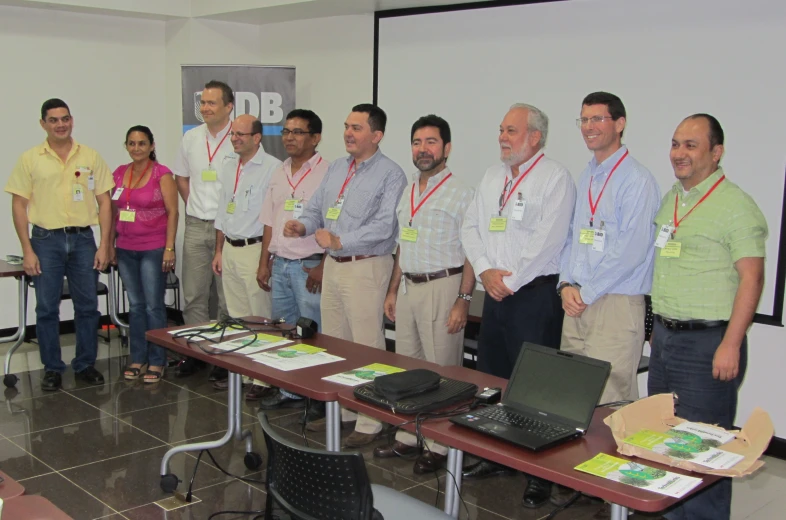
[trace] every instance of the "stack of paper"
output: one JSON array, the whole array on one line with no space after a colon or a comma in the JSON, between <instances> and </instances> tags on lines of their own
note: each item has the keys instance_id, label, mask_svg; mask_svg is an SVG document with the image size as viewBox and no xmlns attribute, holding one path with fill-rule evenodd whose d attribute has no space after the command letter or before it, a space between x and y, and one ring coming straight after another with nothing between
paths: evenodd
<instances>
[{"instance_id":1,"label":"stack of paper","mask_svg":"<svg viewBox=\"0 0 786 520\"><path fill-rule=\"evenodd\" d=\"M404 369L399 368L383 364L375 363L369 365L345 372L329 376L323 378L324 380L350 386L355 386L369 382L380 376L404 371Z\"/></svg>"},{"instance_id":2,"label":"stack of paper","mask_svg":"<svg viewBox=\"0 0 786 520\"><path fill-rule=\"evenodd\" d=\"M682 475L636 463L602 453L576 467L575 469L590 474L676 498L681 498L701 483L701 479Z\"/></svg>"},{"instance_id":3,"label":"stack of paper","mask_svg":"<svg viewBox=\"0 0 786 520\"><path fill-rule=\"evenodd\" d=\"M262 352L249 356L255 361L271 367L284 371L288 371L320 365L344 360L345 359L326 353L325 349L302 344L298 344L270 352Z\"/></svg>"},{"instance_id":4,"label":"stack of paper","mask_svg":"<svg viewBox=\"0 0 786 520\"><path fill-rule=\"evenodd\" d=\"M210 345L211 348L223 351L233 351L240 354L249 355L266 350L281 346L287 345L293 343L293 341L285 339L280 336L275 336L266 334L256 333L256 339L253 335L235 339L216 344ZM243 347L239 350L234 350L240 347Z\"/></svg>"},{"instance_id":5,"label":"stack of paper","mask_svg":"<svg viewBox=\"0 0 786 520\"><path fill-rule=\"evenodd\" d=\"M686 460L712 469L721 470L729 469L745 458L741 455L721 450L714 447L721 444L720 439L713 437L704 438L698 431L675 428L663 433L645 429L627 438L622 442L649 450L677 459Z\"/></svg>"}]
</instances>

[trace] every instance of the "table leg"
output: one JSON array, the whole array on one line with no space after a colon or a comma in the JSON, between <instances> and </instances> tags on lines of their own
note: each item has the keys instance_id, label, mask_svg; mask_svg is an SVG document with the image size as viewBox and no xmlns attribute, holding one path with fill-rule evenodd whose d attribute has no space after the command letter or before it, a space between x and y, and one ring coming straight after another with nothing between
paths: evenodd
<instances>
[{"instance_id":1,"label":"table leg","mask_svg":"<svg viewBox=\"0 0 786 520\"><path fill-rule=\"evenodd\" d=\"M626 520L628 517L628 508L626 507L611 503L611 514L610 516L611 520Z\"/></svg>"},{"instance_id":2,"label":"table leg","mask_svg":"<svg viewBox=\"0 0 786 520\"><path fill-rule=\"evenodd\" d=\"M11 373L11 360L14 353L24 342L26 325L28 290L25 276L18 277L19 327L17 333L11 337L15 337L15 341L8 351L5 358L4 369L5 377L4 375L3 382L6 387L14 387L18 380L17 376Z\"/></svg>"},{"instance_id":3,"label":"table leg","mask_svg":"<svg viewBox=\"0 0 786 520\"><path fill-rule=\"evenodd\" d=\"M243 399L242 382L242 376L238 374L230 374L230 385L235 385L235 393L234 391L235 402L229 405L235 412L235 427L234 432L235 436L235 440L240 441L245 439L247 457L251 455L259 458L261 466L261 458L253 452L253 439L251 429L242 430L242 419L243 415L242 410ZM248 460L245 465L249 465Z\"/></svg>"},{"instance_id":4,"label":"table leg","mask_svg":"<svg viewBox=\"0 0 786 520\"><path fill-rule=\"evenodd\" d=\"M458 518L460 510L460 494L462 482L463 458L463 451L453 448L449 448L446 465L447 471L445 481L445 499L444 512L454 518Z\"/></svg>"},{"instance_id":5,"label":"table leg","mask_svg":"<svg viewBox=\"0 0 786 520\"><path fill-rule=\"evenodd\" d=\"M340 426L341 416L340 407L338 401L330 401L326 403L326 447L327 451L340 452L341 440Z\"/></svg>"}]
</instances>

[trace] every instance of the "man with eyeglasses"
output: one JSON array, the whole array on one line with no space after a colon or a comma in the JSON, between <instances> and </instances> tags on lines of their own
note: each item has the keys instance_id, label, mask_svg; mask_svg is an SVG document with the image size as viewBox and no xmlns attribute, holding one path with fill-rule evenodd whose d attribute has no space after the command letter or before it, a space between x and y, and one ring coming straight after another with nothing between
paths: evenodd
<instances>
[{"instance_id":1,"label":"man with eyeglasses","mask_svg":"<svg viewBox=\"0 0 786 520\"><path fill-rule=\"evenodd\" d=\"M509 379L524 341L559 349L563 315L560 301L554 289L558 280L559 260L569 229L576 196L575 184L568 170L561 164L545 156L543 151L548 133L548 118L542 111L531 105L515 104L508 111L500 126L499 140L501 162L487 170L464 219L461 236L466 254L486 293L478 342L478 370ZM541 507L549 498L550 482L530 476L522 501L523 506L531 508ZM508 469L485 460L466 468L463 474L465 478L480 478L511 472Z\"/></svg>"},{"instance_id":2,"label":"man with eyeglasses","mask_svg":"<svg viewBox=\"0 0 786 520\"><path fill-rule=\"evenodd\" d=\"M212 266L213 272L223 280L224 297L226 301L228 313L233 319L248 316L271 317L271 294L257 285L256 276L261 257L264 226L259 219L271 174L282 164L278 159L264 152L261 145L262 135L262 124L256 117L246 114L236 118L229 133L234 152L226 156L222 162L219 174L219 204L215 221L216 246Z\"/></svg>"},{"instance_id":3,"label":"man with eyeglasses","mask_svg":"<svg viewBox=\"0 0 786 520\"><path fill-rule=\"evenodd\" d=\"M287 323L294 324L302 316L316 321L321 331L320 302L324 263L324 249L318 245L314 236L290 238L283 236L284 223L303 214L303 209L321 183L328 168L328 162L315 150L321 141L322 121L312 110L296 109L287 114L282 134L282 140L288 157L272 175L262 208L260 219L264 227L262 249L257 272L257 282L262 289L272 294L272 318L285 318ZM266 391L255 385L247 395L260 394L260 408L266 410L284 407L300 407L304 403L301 397L282 390ZM309 410L311 418L319 418L320 413Z\"/></svg>"},{"instance_id":4,"label":"man with eyeglasses","mask_svg":"<svg viewBox=\"0 0 786 520\"><path fill-rule=\"evenodd\" d=\"M383 109L371 104L361 104L354 107L344 123L344 142L348 156L332 161L322 183L306 206L301 217L286 222L283 232L285 237L300 237L314 235L317 243L330 254L325 264L321 303L322 329L325 334L384 350L383 306L394 262L392 254L395 249L398 226L395 209L408 180L402 168L380 151L379 144L384 136L387 118ZM342 422L350 423L356 420L355 431L345 440L345 447L356 448L370 444L381 432L383 424L371 418L342 409ZM325 420L311 422L310 430L314 431L325 428Z\"/></svg>"}]
</instances>

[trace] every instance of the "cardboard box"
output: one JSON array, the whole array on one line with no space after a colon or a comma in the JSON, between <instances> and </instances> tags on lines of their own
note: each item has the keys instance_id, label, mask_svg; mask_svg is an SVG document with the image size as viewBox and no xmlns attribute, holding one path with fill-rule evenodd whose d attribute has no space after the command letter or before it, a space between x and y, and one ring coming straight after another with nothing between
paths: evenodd
<instances>
[{"instance_id":1,"label":"cardboard box","mask_svg":"<svg viewBox=\"0 0 786 520\"><path fill-rule=\"evenodd\" d=\"M618 453L629 456L634 456L691 471L701 473L731 477L742 477L753 473L765 464L759 459L767 447L774 433L774 427L768 414L760 408L755 409L741 431L730 431L737 436L734 440L722 445L719 449L743 455L744 459L728 470L715 470L687 461L677 459L645 449L622 443L624 439L644 429L665 432L686 420L674 416L673 394L659 394L639 400L618 410L604 420L611 430L618 447Z\"/></svg>"}]
</instances>

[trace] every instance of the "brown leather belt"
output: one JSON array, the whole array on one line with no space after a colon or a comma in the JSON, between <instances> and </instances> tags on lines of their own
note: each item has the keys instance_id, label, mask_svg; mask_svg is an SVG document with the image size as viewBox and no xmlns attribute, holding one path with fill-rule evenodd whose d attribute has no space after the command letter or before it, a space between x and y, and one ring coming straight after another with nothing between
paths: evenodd
<instances>
[{"instance_id":1,"label":"brown leather belt","mask_svg":"<svg viewBox=\"0 0 786 520\"><path fill-rule=\"evenodd\" d=\"M422 274L416 273L404 273L404 277L414 283L425 283L434 280L444 278L462 273L464 266L460 266L435 272Z\"/></svg>"},{"instance_id":2,"label":"brown leather belt","mask_svg":"<svg viewBox=\"0 0 786 520\"><path fill-rule=\"evenodd\" d=\"M260 237L255 237L247 239L241 239L235 240L225 237L226 242L230 244L235 247L243 247L247 245L250 245L262 242L263 237L259 236Z\"/></svg>"},{"instance_id":3,"label":"brown leather belt","mask_svg":"<svg viewBox=\"0 0 786 520\"><path fill-rule=\"evenodd\" d=\"M331 254L331 258L337 262L341 263L360 260L377 257L379 255L367 255L345 256L332 256Z\"/></svg>"},{"instance_id":4,"label":"brown leather belt","mask_svg":"<svg viewBox=\"0 0 786 520\"><path fill-rule=\"evenodd\" d=\"M655 315L655 319L663 325L666 329L679 331L694 330L704 330L719 327L727 326L729 322L725 320L673 320L659 315Z\"/></svg>"}]
</instances>

